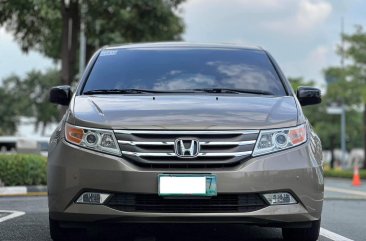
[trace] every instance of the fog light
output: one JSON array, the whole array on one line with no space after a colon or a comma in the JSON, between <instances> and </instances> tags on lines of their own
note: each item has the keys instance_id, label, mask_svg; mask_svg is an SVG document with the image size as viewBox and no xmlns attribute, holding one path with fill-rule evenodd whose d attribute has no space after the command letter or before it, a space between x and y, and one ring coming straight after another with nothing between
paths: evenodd
<instances>
[{"instance_id":1,"label":"fog light","mask_svg":"<svg viewBox=\"0 0 366 241\"><path fill-rule=\"evenodd\" d=\"M271 205L291 204L293 204L297 203L297 202L291 194L283 192L279 193L271 193L265 194L263 195L270 204Z\"/></svg>"},{"instance_id":2,"label":"fog light","mask_svg":"<svg viewBox=\"0 0 366 241\"><path fill-rule=\"evenodd\" d=\"M77 199L76 203L91 204L103 204L108 197L110 196L109 194L99 193L89 192L85 192Z\"/></svg>"}]
</instances>

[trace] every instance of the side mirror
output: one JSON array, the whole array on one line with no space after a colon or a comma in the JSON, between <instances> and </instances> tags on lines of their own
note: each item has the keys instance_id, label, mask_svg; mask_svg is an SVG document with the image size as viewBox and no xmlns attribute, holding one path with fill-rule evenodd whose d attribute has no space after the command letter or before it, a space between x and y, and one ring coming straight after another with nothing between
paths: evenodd
<instances>
[{"instance_id":1,"label":"side mirror","mask_svg":"<svg viewBox=\"0 0 366 241\"><path fill-rule=\"evenodd\" d=\"M62 85L64 86L58 86L51 88L49 95L49 100L51 103L60 104L58 105L68 106L70 102L72 96L71 87L67 85Z\"/></svg>"},{"instance_id":2,"label":"side mirror","mask_svg":"<svg viewBox=\"0 0 366 241\"><path fill-rule=\"evenodd\" d=\"M297 97L299 101L302 106L318 104L321 103L321 92L319 89L311 87L299 87L297 90Z\"/></svg>"}]
</instances>

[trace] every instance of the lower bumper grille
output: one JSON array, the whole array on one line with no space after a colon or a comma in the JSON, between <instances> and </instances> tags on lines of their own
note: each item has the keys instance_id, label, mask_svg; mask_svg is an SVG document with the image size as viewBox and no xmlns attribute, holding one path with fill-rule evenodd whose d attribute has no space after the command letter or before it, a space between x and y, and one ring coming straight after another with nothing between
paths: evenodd
<instances>
[{"instance_id":1,"label":"lower bumper grille","mask_svg":"<svg viewBox=\"0 0 366 241\"><path fill-rule=\"evenodd\" d=\"M111 208L122 211L129 212L151 212L174 213L216 213L250 212L258 210L268 206L264 200L257 194L219 194L218 196L209 198L165 198L152 194L114 194L109 200L106 205Z\"/></svg>"}]
</instances>

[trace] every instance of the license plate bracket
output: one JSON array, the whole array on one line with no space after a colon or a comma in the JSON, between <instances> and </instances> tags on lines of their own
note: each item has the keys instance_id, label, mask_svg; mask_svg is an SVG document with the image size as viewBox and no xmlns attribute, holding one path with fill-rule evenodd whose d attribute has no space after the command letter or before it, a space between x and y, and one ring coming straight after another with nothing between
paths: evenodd
<instances>
[{"instance_id":1,"label":"license plate bracket","mask_svg":"<svg viewBox=\"0 0 366 241\"><path fill-rule=\"evenodd\" d=\"M206 197L217 196L217 185L216 176L211 174L158 174L158 192L159 196L201 196Z\"/></svg>"}]
</instances>

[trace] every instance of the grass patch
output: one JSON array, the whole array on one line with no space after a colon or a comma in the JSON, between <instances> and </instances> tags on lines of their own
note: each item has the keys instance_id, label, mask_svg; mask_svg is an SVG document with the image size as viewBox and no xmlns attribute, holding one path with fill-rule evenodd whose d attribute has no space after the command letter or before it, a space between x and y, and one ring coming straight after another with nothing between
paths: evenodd
<instances>
[{"instance_id":1,"label":"grass patch","mask_svg":"<svg viewBox=\"0 0 366 241\"><path fill-rule=\"evenodd\" d=\"M326 177L330 177L345 178L352 179L353 177L353 170L334 169L329 169L325 168L324 171L324 176ZM366 170L362 169L362 171L360 168L359 172L361 179L366 179Z\"/></svg>"}]
</instances>

